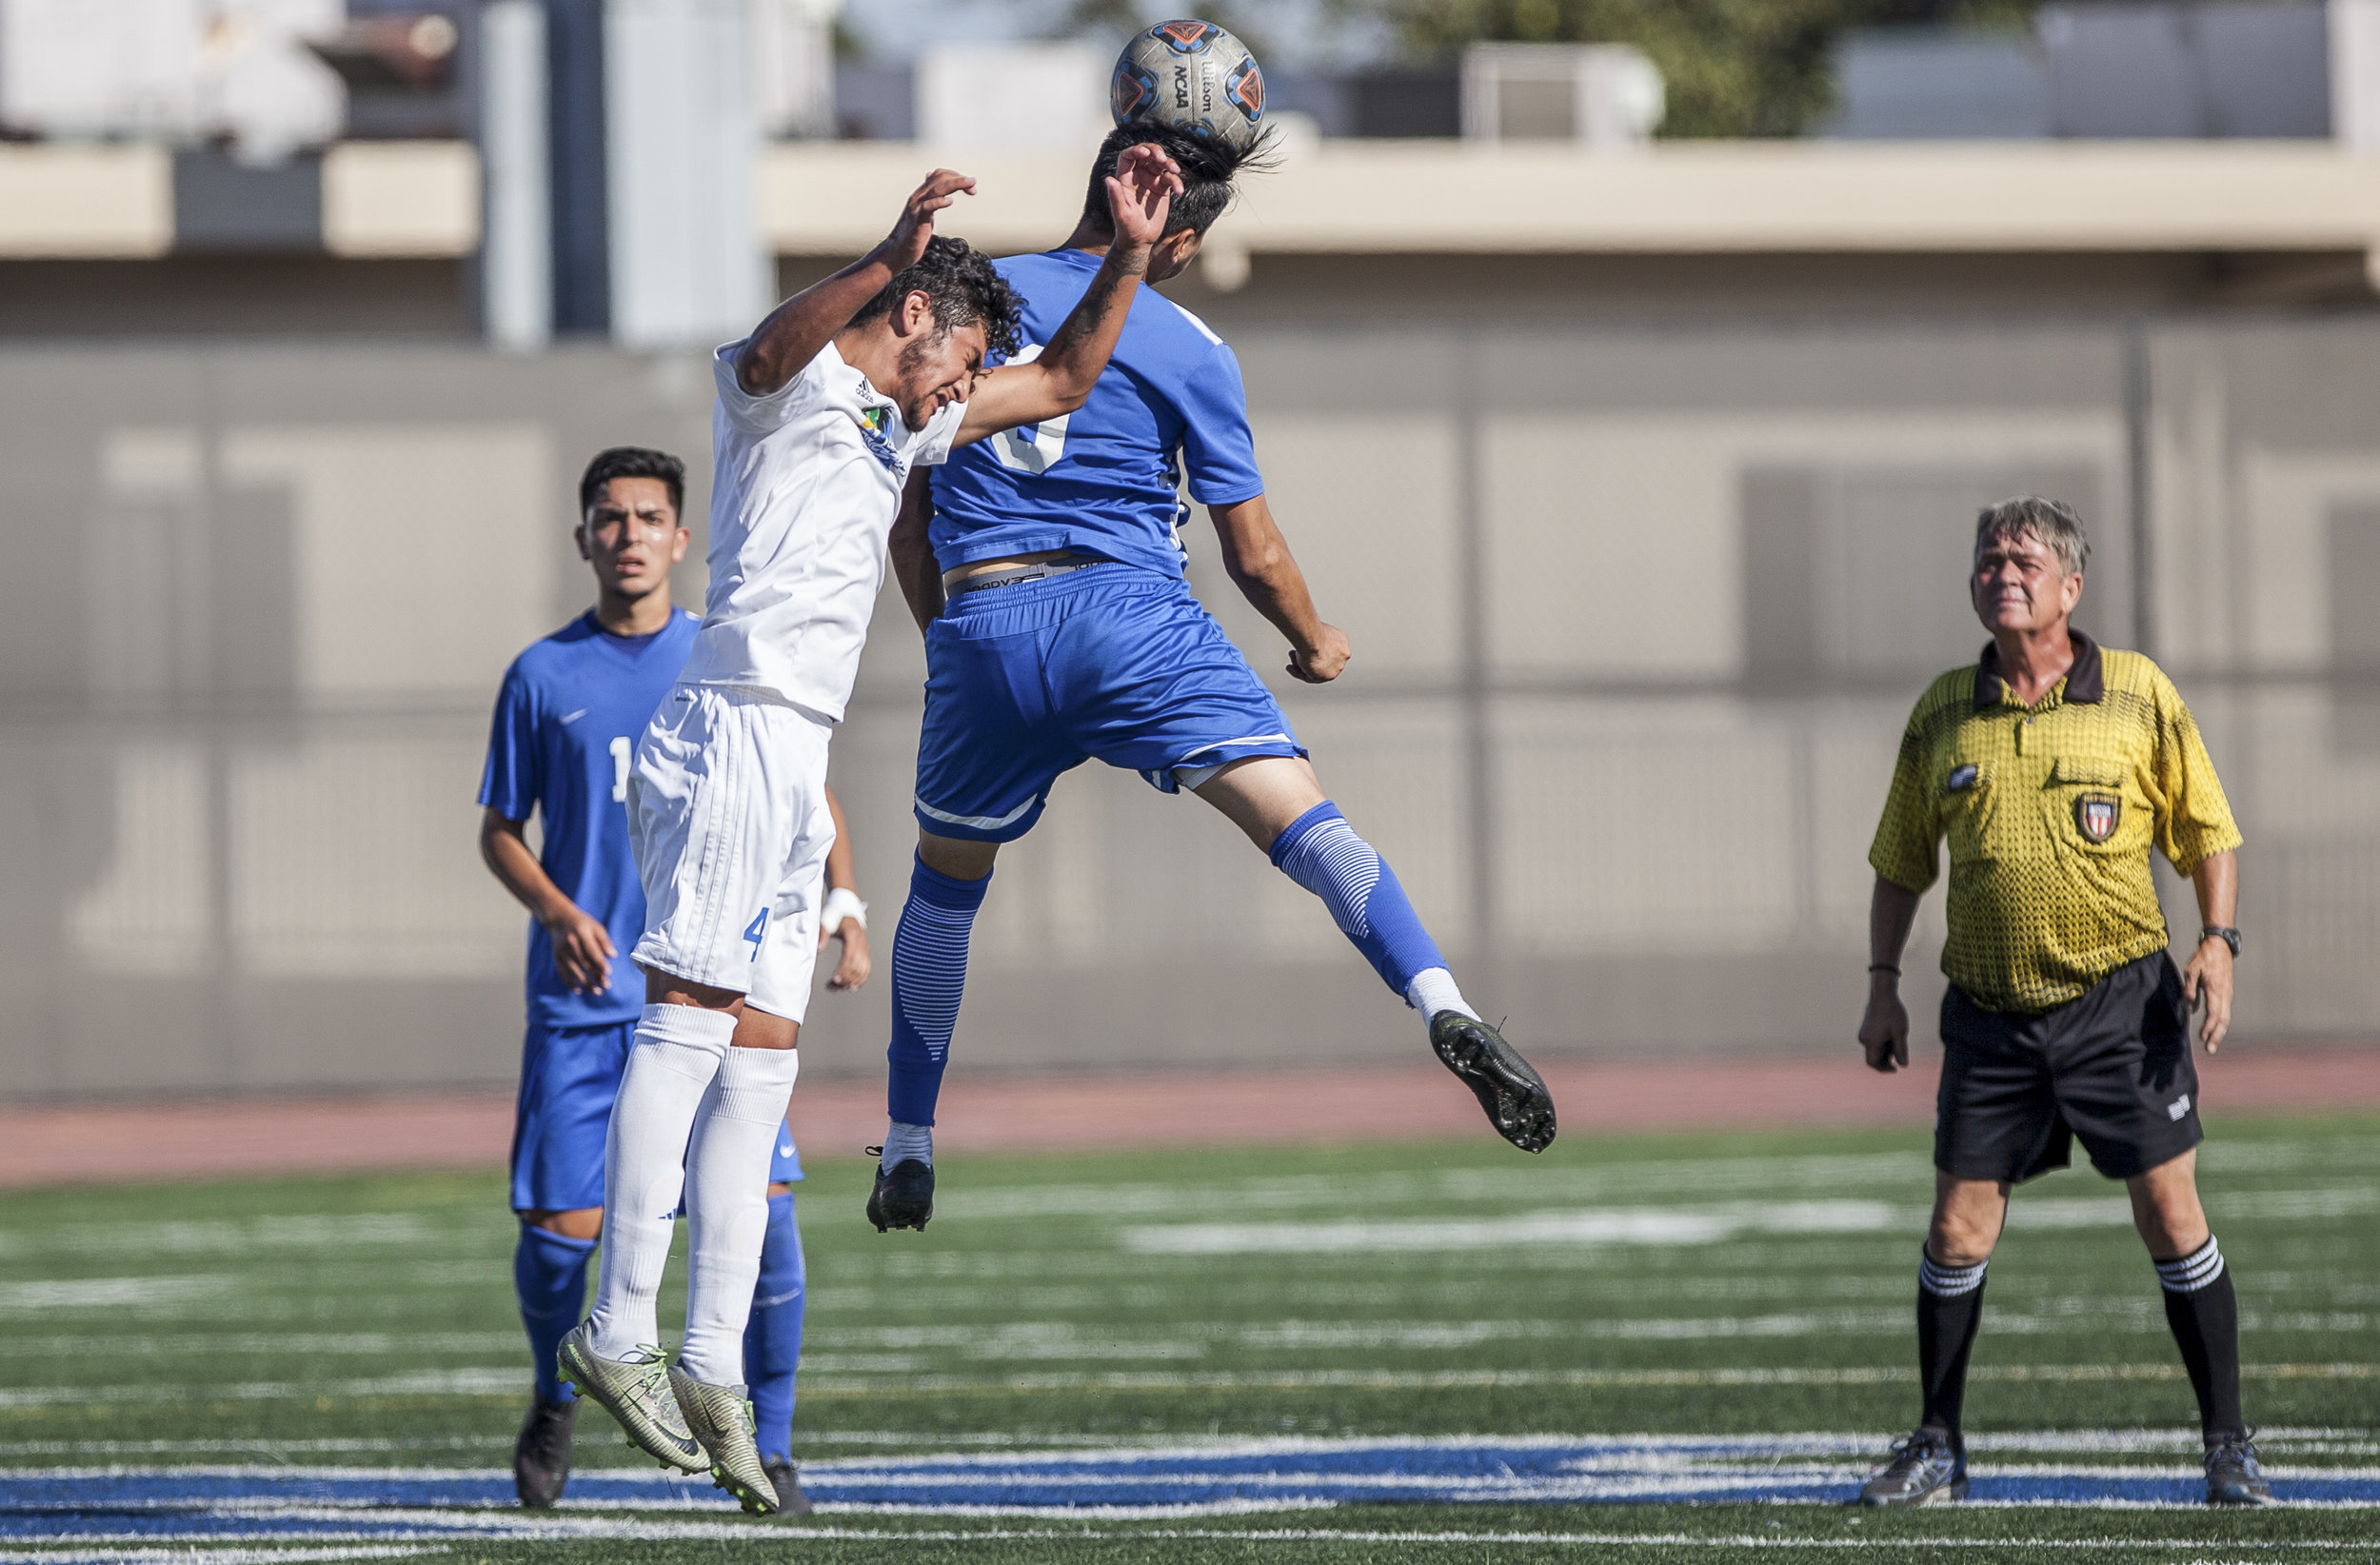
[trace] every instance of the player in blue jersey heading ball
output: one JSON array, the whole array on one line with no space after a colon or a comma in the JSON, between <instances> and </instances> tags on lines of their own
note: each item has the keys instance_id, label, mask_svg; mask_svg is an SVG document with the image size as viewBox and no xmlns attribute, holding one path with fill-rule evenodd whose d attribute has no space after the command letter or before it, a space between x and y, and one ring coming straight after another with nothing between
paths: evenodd
<instances>
[{"instance_id":1,"label":"player in blue jersey heading ball","mask_svg":"<svg viewBox=\"0 0 2380 1565\"><path fill-rule=\"evenodd\" d=\"M558 1343L585 1315L587 1264L602 1233L607 1126L644 1000L644 979L627 955L644 930L645 900L629 842L625 805L633 747L684 665L699 620L671 606L668 577L689 544L680 519L684 470L678 459L655 450L621 446L599 453L582 476L577 544L599 584L596 606L523 652L507 671L497 699L482 791L482 853L500 881L531 911L526 986L528 1014L511 1161L511 1203L521 1220L513 1272L536 1376L534 1402L515 1446L515 1484L524 1506L546 1507L558 1500L568 1476L577 1398L556 1375ZM763 1460L786 1510L806 1514L791 1456L791 1419L804 1304L803 1260L790 1186L804 1177L789 1132L780 1131L772 1162L763 1266L744 1347ZM844 941L830 988L854 989L868 976L869 953L839 807L821 928ZM542 852L529 849L524 830L533 812L541 820Z\"/></svg>"},{"instance_id":2,"label":"player in blue jersey heading ball","mask_svg":"<svg viewBox=\"0 0 2380 1565\"><path fill-rule=\"evenodd\" d=\"M1351 655L1345 635L1321 620L1263 497L1236 356L1198 317L1144 288L1088 402L1070 416L999 434L910 479L888 551L926 644L929 676L914 806L922 832L911 887L893 942L888 1131L867 1213L878 1228L923 1227L933 1212L932 1123L962 989L972 922L983 901L999 847L1032 829L1058 775L1092 758L1138 771L1162 792L1188 789L1222 812L1299 884L1313 892L1389 987L1423 1016L1431 1044L1515 1146L1540 1152L1555 1137L1555 1107L1537 1074L1469 1006L1391 869L1329 802L1278 703L1189 588L1178 534L1178 475L1212 515L1232 581L1289 642L1288 673L1311 684L1336 679ZM1061 248L995 263L1023 303L1021 360L1038 352L1089 283L1114 240L1101 184L1128 146L1155 141L1176 161L1183 182L1146 273L1152 285L1181 273L1230 200L1245 157L1224 147L1144 124L1112 132L1098 156L1081 221Z\"/></svg>"}]
</instances>

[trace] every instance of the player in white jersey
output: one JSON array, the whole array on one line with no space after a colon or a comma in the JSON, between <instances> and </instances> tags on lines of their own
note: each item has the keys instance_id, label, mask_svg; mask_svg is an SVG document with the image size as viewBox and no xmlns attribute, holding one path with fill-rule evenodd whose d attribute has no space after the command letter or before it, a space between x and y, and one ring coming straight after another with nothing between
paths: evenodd
<instances>
[{"instance_id":1,"label":"player in white jersey","mask_svg":"<svg viewBox=\"0 0 2380 1565\"><path fill-rule=\"evenodd\" d=\"M891 235L869 255L784 303L746 338L717 350L709 597L688 663L637 748L627 809L647 914L633 958L646 972L646 1000L610 1121L606 1154L606 1232L594 1311L558 1353L563 1376L615 1416L637 1444L665 1464L710 1475L755 1515L778 1508L758 1455L742 1374L742 1340L762 1253L768 1163L796 1074L796 1041L810 988L824 858L834 835L823 796L828 739L847 702L903 485L911 468L942 463L953 446L1079 409L1106 366L1180 179L1172 159L1146 145L1128 151L1106 188L1120 239L1072 313L1035 361L983 370L986 352L1017 350L1018 300L983 256L933 231L933 216L974 182L939 169L909 198ZM682 1193L691 1246L686 1333L676 1365L659 1348L656 1298Z\"/></svg>"}]
</instances>

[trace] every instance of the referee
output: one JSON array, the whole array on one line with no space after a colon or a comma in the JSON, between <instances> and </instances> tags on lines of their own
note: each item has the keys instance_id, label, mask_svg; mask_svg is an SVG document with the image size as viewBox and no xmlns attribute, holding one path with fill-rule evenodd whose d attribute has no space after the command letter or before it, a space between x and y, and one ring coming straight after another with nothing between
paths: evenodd
<instances>
[{"instance_id":1,"label":"referee","mask_svg":"<svg viewBox=\"0 0 2380 1565\"><path fill-rule=\"evenodd\" d=\"M2194 1188L2195 1148L2202 1137L2189 1033L2192 1008L2205 1006L2198 1035L2211 1054L2228 1031L2239 935L2233 924L2239 834L2188 707L2148 657L2098 646L2068 623L2083 588L2089 544L2075 513L2056 502L2022 497L1986 508L1978 518L1970 587L1974 609L1993 637L1976 664L1941 675L1919 700L1907 726L1874 848L1870 996L1858 1036L1871 1068L1888 1073L1909 1063L1909 1017L1897 992L1898 963L1922 893L1937 877L1937 842L1950 842L1942 1069L1937 1098L1935 1204L1919 1268L1916 1314L1923 1410L1919 1425L1859 1494L1860 1504L1893 1507L1962 1498L1968 1490L1959 1413L1990 1256L2002 1229L2011 1185L2068 1163L2075 1138L2104 1177L2124 1179L2201 1413L2209 1504L2264 1504L2271 1498L2241 1413L2234 1289ZM2152 845L2193 880L2204 925L2184 971L2175 972L2149 863Z\"/></svg>"}]
</instances>

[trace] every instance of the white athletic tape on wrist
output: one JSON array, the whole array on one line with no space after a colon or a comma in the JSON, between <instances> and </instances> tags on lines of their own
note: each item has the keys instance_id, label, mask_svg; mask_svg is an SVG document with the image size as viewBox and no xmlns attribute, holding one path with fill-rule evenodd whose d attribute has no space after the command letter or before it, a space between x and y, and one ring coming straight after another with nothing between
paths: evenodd
<instances>
[{"instance_id":1,"label":"white athletic tape on wrist","mask_svg":"<svg viewBox=\"0 0 2380 1565\"><path fill-rule=\"evenodd\" d=\"M821 917L822 926L829 935L839 932L845 918L855 921L863 932L867 926L865 903L850 889L839 887L829 891L823 905Z\"/></svg>"}]
</instances>

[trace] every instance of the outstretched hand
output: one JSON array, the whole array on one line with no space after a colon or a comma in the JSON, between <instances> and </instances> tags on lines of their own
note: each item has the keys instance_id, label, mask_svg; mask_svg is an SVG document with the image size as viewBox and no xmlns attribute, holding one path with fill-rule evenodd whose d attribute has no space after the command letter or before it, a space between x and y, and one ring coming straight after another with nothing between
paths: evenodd
<instances>
[{"instance_id":1,"label":"outstretched hand","mask_svg":"<svg viewBox=\"0 0 2380 1565\"><path fill-rule=\"evenodd\" d=\"M1130 248L1142 248L1155 245L1164 234L1172 196L1184 188L1178 164L1157 145L1143 143L1126 149L1119 159L1117 174L1105 179L1117 238Z\"/></svg>"},{"instance_id":2,"label":"outstretched hand","mask_svg":"<svg viewBox=\"0 0 2380 1565\"><path fill-rule=\"evenodd\" d=\"M921 261L934 233L934 213L952 205L958 192L974 193L977 185L972 177L937 168L907 199L898 222L879 251L887 267L897 274Z\"/></svg>"}]
</instances>

